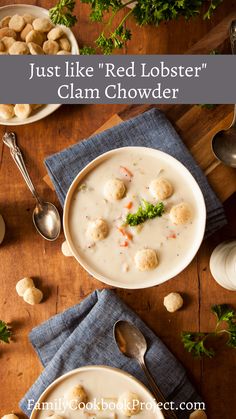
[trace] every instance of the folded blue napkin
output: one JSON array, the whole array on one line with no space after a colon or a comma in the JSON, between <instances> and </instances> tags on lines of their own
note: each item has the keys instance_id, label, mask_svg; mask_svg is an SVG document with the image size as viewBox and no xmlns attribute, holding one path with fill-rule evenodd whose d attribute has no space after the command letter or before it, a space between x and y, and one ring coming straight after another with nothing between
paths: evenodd
<instances>
[{"instance_id":1,"label":"folded blue napkin","mask_svg":"<svg viewBox=\"0 0 236 419\"><path fill-rule=\"evenodd\" d=\"M214 232L224 226L227 222L224 211L223 206L210 186L205 175L197 164L192 156L169 121L162 112L156 109L153 109L122 123L101 133L97 134L47 158L45 162L48 171L55 188L60 201L63 207L66 194L72 182L79 172L92 160L103 153L116 148L130 146L143 146L158 149L171 155L184 164L194 177L198 183L204 195L207 211L206 237L210 236Z\"/></svg>"},{"instance_id":2,"label":"folded blue napkin","mask_svg":"<svg viewBox=\"0 0 236 419\"><path fill-rule=\"evenodd\" d=\"M125 305L113 291L108 290L94 292L81 303L53 317L33 330L30 335L30 340L40 359L45 369L21 401L20 406L26 415L30 416L32 409L28 405L28 399L36 402L47 386L60 376L76 368L88 365L106 365L119 368L131 374L148 386L145 376L135 360L130 360L120 353L113 338L113 327L116 322L121 319L130 321L142 331L148 342L148 351L146 357L147 365L167 400L176 402L175 407L178 407L181 402L200 402L201 400L186 376L185 370L156 335L150 330L134 312ZM178 409L177 416L181 419L187 419L191 411Z\"/></svg>"}]
</instances>

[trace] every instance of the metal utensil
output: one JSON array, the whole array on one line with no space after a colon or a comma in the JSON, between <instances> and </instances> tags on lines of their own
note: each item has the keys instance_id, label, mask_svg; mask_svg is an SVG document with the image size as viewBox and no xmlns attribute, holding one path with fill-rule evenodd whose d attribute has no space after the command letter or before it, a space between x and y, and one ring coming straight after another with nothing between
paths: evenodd
<instances>
[{"instance_id":1,"label":"metal utensil","mask_svg":"<svg viewBox=\"0 0 236 419\"><path fill-rule=\"evenodd\" d=\"M234 113L233 120L229 128L226 130L221 131L215 134L215 135L212 139L212 148L213 152L218 160L219 160L226 165L231 167L236 168L236 105L234 105ZM236 20L231 22L230 33L230 37L232 52L232 54L236 54Z\"/></svg>"},{"instance_id":2,"label":"metal utensil","mask_svg":"<svg viewBox=\"0 0 236 419\"><path fill-rule=\"evenodd\" d=\"M128 357L137 361L144 372L151 388L154 396L157 402L166 403L166 400L161 391L158 387L154 379L148 369L145 362L145 356L147 349L147 343L145 338L138 328L137 328L132 324L127 321L121 320L114 325L114 337L118 347L123 354ZM164 418L178 418L173 411L169 410L170 411L163 411Z\"/></svg>"},{"instance_id":3,"label":"metal utensil","mask_svg":"<svg viewBox=\"0 0 236 419\"><path fill-rule=\"evenodd\" d=\"M33 222L38 233L47 240L52 241L57 239L60 233L61 227L61 222L59 213L56 207L51 203L47 202L43 202L39 196L32 182L27 170L20 150L16 143L16 136L12 131L11 133L6 133L3 137L3 141L10 149L11 155L13 159L21 173L27 185L37 202L35 208L33 212Z\"/></svg>"}]
</instances>

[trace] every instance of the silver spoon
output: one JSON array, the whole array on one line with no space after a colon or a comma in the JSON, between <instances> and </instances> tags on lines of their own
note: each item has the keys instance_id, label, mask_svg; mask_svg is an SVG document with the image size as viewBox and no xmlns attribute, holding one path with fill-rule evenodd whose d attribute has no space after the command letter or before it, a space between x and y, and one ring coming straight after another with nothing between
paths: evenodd
<instances>
[{"instance_id":1,"label":"silver spoon","mask_svg":"<svg viewBox=\"0 0 236 419\"><path fill-rule=\"evenodd\" d=\"M226 130L221 131L215 134L215 135L212 139L212 148L213 152L218 160L219 160L226 165L231 167L236 168L236 105L234 105L234 113L233 120L229 128ZM236 20L231 22L230 33L230 37L232 52L232 54L236 54Z\"/></svg>"},{"instance_id":2,"label":"silver spoon","mask_svg":"<svg viewBox=\"0 0 236 419\"><path fill-rule=\"evenodd\" d=\"M118 347L122 354L129 358L137 360L137 361L144 372L151 388L154 396L157 402L161 402L164 404L166 400L151 374L148 369L145 362L145 356L147 349L147 343L145 338L138 328L137 328L132 324L127 321L121 320L116 322L114 326L114 337ZM165 418L177 418L174 412L170 410L171 411L164 411L163 413Z\"/></svg>"},{"instance_id":3,"label":"silver spoon","mask_svg":"<svg viewBox=\"0 0 236 419\"><path fill-rule=\"evenodd\" d=\"M16 143L16 137L14 133L5 133L3 137L3 142L10 148L10 152L12 157L21 173L27 185L37 202L35 208L33 212L33 222L37 231L41 236L47 240L52 241L57 239L60 233L61 227L61 222L59 213L56 207L51 203L47 202L43 202L39 196L32 182L27 170L20 150Z\"/></svg>"}]
</instances>

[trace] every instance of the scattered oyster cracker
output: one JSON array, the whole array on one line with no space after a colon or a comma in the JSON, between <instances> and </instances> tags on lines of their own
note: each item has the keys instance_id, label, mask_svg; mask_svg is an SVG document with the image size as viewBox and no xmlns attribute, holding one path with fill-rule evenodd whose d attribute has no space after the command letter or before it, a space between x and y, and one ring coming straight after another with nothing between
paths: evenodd
<instances>
[{"instance_id":1,"label":"scattered oyster cracker","mask_svg":"<svg viewBox=\"0 0 236 419\"><path fill-rule=\"evenodd\" d=\"M204 410L196 410L190 414L189 419L207 419L207 416Z\"/></svg>"},{"instance_id":2,"label":"scattered oyster cracker","mask_svg":"<svg viewBox=\"0 0 236 419\"><path fill-rule=\"evenodd\" d=\"M43 295L42 291L34 287L29 287L31 288L27 288L23 295L23 300L27 303L31 305L39 304L42 300L43 299Z\"/></svg>"},{"instance_id":3,"label":"scattered oyster cracker","mask_svg":"<svg viewBox=\"0 0 236 419\"><path fill-rule=\"evenodd\" d=\"M13 413L9 413L11 414L5 414L5 415L0 418L2 419L19 419L19 417Z\"/></svg>"},{"instance_id":4,"label":"scattered oyster cracker","mask_svg":"<svg viewBox=\"0 0 236 419\"><path fill-rule=\"evenodd\" d=\"M22 298L25 292L28 288L35 288L34 281L29 277L24 277L24 278L18 281L16 285L16 290L19 296Z\"/></svg>"},{"instance_id":5,"label":"scattered oyster cracker","mask_svg":"<svg viewBox=\"0 0 236 419\"><path fill-rule=\"evenodd\" d=\"M180 309L183 305L183 299L181 295L179 293L175 292L171 292L171 293L166 296L165 296L163 304L167 310L168 311L172 313Z\"/></svg>"},{"instance_id":6,"label":"scattered oyster cracker","mask_svg":"<svg viewBox=\"0 0 236 419\"><path fill-rule=\"evenodd\" d=\"M22 297L25 302L31 305L39 304L42 300L43 299L43 295L42 291L35 287L33 279L29 277L25 277L17 282L16 286L16 290L19 296Z\"/></svg>"}]
</instances>

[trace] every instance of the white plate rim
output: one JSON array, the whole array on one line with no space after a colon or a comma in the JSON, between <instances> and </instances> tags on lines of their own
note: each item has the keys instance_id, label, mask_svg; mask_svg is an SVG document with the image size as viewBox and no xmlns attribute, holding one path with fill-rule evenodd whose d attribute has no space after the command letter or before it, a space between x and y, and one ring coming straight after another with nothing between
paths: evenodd
<instances>
[{"instance_id":1,"label":"white plate rim","mask_svg":"<svg viewBox=\"0 0 236 419\"><path fill-rule=\"evenodd\" d=\"M18 126L27 125L38 121L50 115L63 105L59 104L45 104L42 108L38 110L34 113L28 118L23 120L18 119L15 117L9 120L0 119L0 126ZM34 10L38 12L48 16L48 9L38 6L27 4L15 4L0 6L0 14L6 12L6 16L9 9L9 15L11 10L25 8L30 10L31 10L32 15ZM62 25L56 25L63 27L64 30L70 34L71 41L73 41L74 54L79 54L79 50L78 43L72 31L68 28Z\"/></svg>"},{"instance_id":2,"label":"white plate rim","mask_svg":"<svg viewBox=\"0 0 236 419\"><path fill-rule=\"evenodd\" d=\"M62 381L75 374L78 374L83 372L92 371L100 371L107 370L111 372L111 373L118 374L122 376L126 379L132 382L133 381L141 387L142 391L146 393L155 400L153 395L149 389L139 380L135 377L127 372L122 370L119 368L112 367L105 365L87 365L89 366L80 367L72 370L66 373L59 377L50 384L43 392L39 398L37 402L41 402L44 397L52 390L54 386L58 385ZM37 417L37 410L34 408L30 416L30 419L36 419ZM158 410L159 409L158 414L164 419L163 413L162 412L159 408L157 403L156 405Z\"/></svg>"},{"instance_id":3,"label":"white plate rim","mask_svg":"<svg viewBox=\"0 0 236 419\"><path fill-rule=\"evenodd\" d=\"M0 119L0 126L12 126L14 127L27 125L32 124L41 120L49 116L62 106L61 104L45 104L47 105L42 105L42 109L36 110L36 111L35 115L34 113L29 117L25 119L19 120L15 117L9 120L4 121Z\"/></svg>"},{"instance_id":4,"label":"white plate rim","mask_svg":"<svg viewBox=\"0 0 236 419\"><path fill-rule=\"evenodd\" d=\"M204 197L200 188L193 176L185 166L175 158L168 154L157 149L147 147L133 146L122 147L111 150L100 155L83 168L78 174L70 186L65 199L63 214L63 225L65 237L72 254L84 269L91 275L100 281L108 285L118 287L116 288L131 289L143 289L158 285L174 277L184 270L191 262L195 256L202 242L204 236L206 223L206 209ZM133 284L122 283L118 281L114 281L96 272L84 261L82 259L76 251L69 233L68 221L68 217L70 205L70 200L78 184L84 176L85 176L100 163L105 159L110 156L124 150L128 152L135 149L147 153L152 153L161 156L179 168L179 170L183 171L191 182L194 187L197 194L196 202L201 212L199 215L201 218L201 227L198 231L198 239L196 242L195 246L189 254L189 256L186 260L186 262L182 264L181 268L175 269L172 271L171 275L161 281L154 281L151 283L138 284L132 283Z\"/></svg>"}]
</instances>

